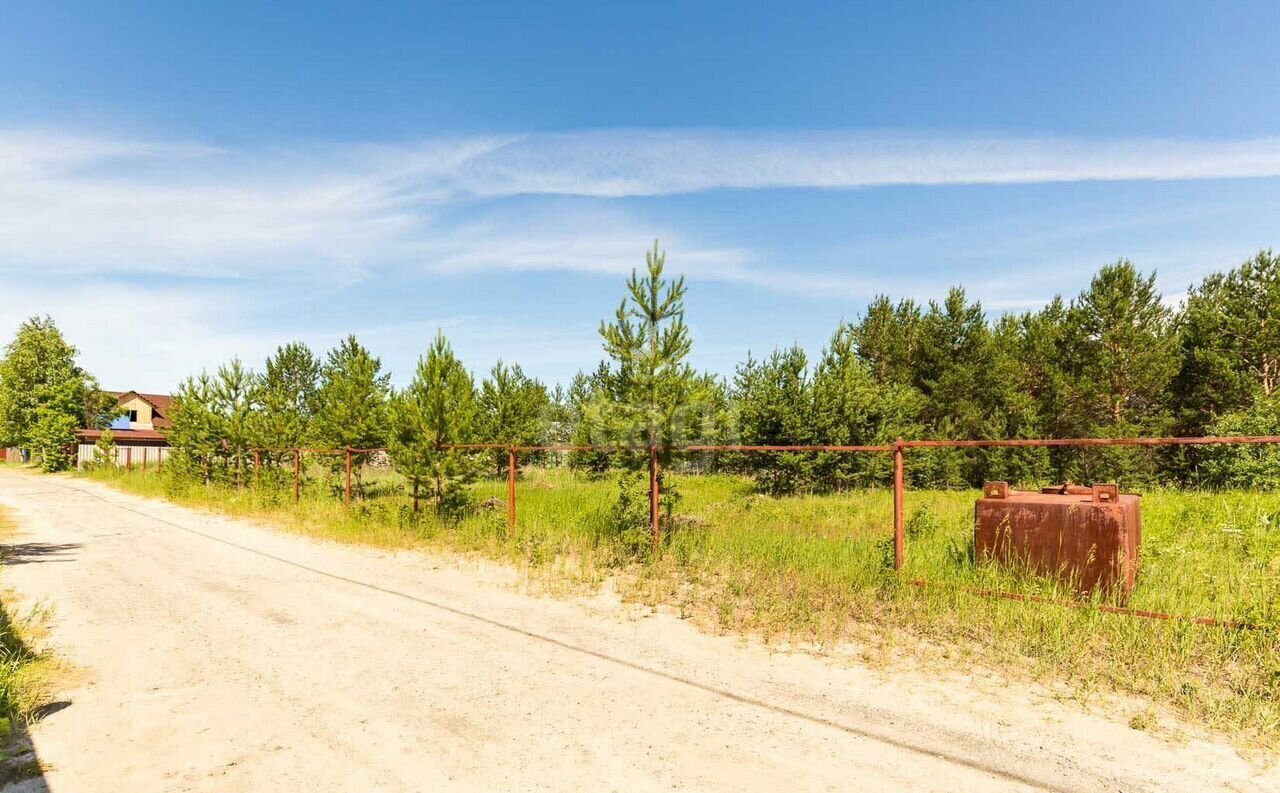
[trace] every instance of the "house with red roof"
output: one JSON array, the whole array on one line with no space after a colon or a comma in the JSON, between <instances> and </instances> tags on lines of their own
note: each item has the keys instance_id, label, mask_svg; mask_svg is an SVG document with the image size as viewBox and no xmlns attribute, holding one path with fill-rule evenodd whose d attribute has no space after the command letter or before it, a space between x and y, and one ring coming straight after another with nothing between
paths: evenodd
<instances>
[{"instance_id":1,"label":"house with red roof","mask_svg":"<svg viewBox=\"0 0 1280 793\"><path fill-rule=\"evenodd\" d=\"M117 463L122 466L154 467L160 468L169 451L166 434L171 425L168 415L173 397L166 395L126 391L122 392L106 392L116 397L119 415L110 426L116 445ZM77 430L77 467L94 460L95 446L104 431L97 429Z\"/></svg>"}]
</instances>

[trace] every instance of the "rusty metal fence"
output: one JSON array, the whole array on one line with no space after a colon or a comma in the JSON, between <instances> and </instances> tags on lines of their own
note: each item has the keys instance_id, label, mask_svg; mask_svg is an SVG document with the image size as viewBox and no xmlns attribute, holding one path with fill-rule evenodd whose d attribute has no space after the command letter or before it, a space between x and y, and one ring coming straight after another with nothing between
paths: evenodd
<instances>
[{"instance_id":1,"label":"rusty metal fence","mask_svg":"<svg viewBox=\"0 0 1280 793\"><path fill-rule=\"evenodd\" d=\"M919 440L898 439L891 444L871 445L705 445L695 444L669 448L590 445L517 445L497 443L442 444L441 450L507 452L508 520L510 528L516 528L516 487L519 455L550 452L557 453L588 452L612 454L643 454L648 456L651 540L657 548L662 538L660 514L659 460L663 452L694 453L708 452L729 453L761 453L774 452L807 453L892 454L894 568L902 569L905 558L905 457L911 449L1073 447L1251 445L1280 444L1280 436L1200 436L1194 437L950 440L941 439ZM252 449L254 481L258 478L263 453L292 456L293 462L293 488L295 502L300 498L303 454L344 457L343 501L349 507L352 497L352 456L388 453L387 447L363 448L324 448L290 447L272 449L258 448Z\"/></svg>"},{"instance_id":2,"label":"rusty metal fence","mask_svg":"<svg viewBox=\"0 0 1280 793\"><path fill-rule=\"evenodd\" d=\"M650 484L649 491L652 540L656 548L661 541L659 473L659 458L664 451L684 453L716 452L723 453L807 452L891 454L893 459L893 504L894 568L901 569L905 559L905 457L910 449L1159 446L1198 445L1247 445L1280 444L1280 436L1205 436L1189 437L968 440L897 440L890 444L874 445L706 445L694 444L668 448L588 445L514 445L498 443L445 444L442 449L464 451L506 451L508 455L508 519L511 529L516 526L516 486L519 454L544 452L579 452L647 454ZM321 454L346 455L344 503L349 504L351 499L351 455L386 452L386 448L364 449L343 449L302 449L296 451Z\"/></svg>"},{"instance_id":3,"label":"rusty metal fence","mask_svg":"<svg viewBox=\"0 0 1280 793\"><path fill-rule=\"evenodd\" d=\"M660 503L660 458L664 452L775 453L892 454L893 528L893 568L902 571L906 559L905 480L905 460L910 450L999 448L1248 445L1280 445L1280 436L1205 436L1201 437L1099 438L978 440L898 440L886 445L685 445L671 448L586 445L517 445L498 443L443 444L441 450L507 452L507 522L513 532L517 524L517 479L520 454L590 452L616 454L648 455L650 533L655 551L662 542ZM387 448L298 448L252 449L254 482L258 480L263 452L292 457L294 503L301 499L302 455L344 456L343 501L349 507L352 499L352 457L387 452ZM1178 620L1199 624L1239 628L1253 627L1243 623L1134 609L1123 606L1054 599L1001 591L970 589L974 594L1030 602L1043 602L1073 608L1097 608L1105 612L1159 620ZM915 579L906 583L924 589L939 585Z\"/></svg>"}]
</instances>

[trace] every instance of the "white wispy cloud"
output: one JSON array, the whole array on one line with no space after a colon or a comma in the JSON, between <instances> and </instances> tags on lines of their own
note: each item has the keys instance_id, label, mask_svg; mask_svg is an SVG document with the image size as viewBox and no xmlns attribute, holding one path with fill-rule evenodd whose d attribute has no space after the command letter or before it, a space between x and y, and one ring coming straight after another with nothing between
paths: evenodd
<instances>
[{"instance_id":1,"label":"white wispy cloud","mask_svg":"<svg viewBox=\"0 0 1280 793\"><path fill-rule=\"evenodd\" d=\"M1227 141L1195 141L1152 139L1093 140L1061 137L957 136L839 132L763 132L606 130L602 131L527 136L508 141L464 162L457 172L456 185L477 195L494 196L528 193L549 193L612 197L698 192L717 189L858 188L894 185L987 184L1139 180L1172 180L1280 176L1280 138Z\"/></svg>"},{"instance_id":2,"label":"white wispy cloud","mask_svg":"<svg viewBox=\"0 0 1280 793\"><path fill-rule=\"evenodd\" d=\"M53 130L0 129L0 177L47 176L86 167L103 167L115 162L149 160L153 161L166 160L171 161L203 157L219 153L216 148L200 144L151 141L121 137L72 133Z\"/></svg>"},{"instance_id":3,"label":"white wispy cloud","mask_svg":"<svg viewBox=\"0 0 1280 793\"><path fill-rule=\"evenodd\" d=\"M582 225L580 207L550 232L527 226L519 234L501 233L502 221L458 219L448 213L518 195L557 195L611 198L734 189L818 188L846 189L893 185L979 184L1101 180L1176 180L1280 175L1280 137L1235 141L1093 140L1047 137L953 136L843 132L762 132L610 130L572 133L467 137L396 143L303 144L265 148L230 148L183 140L164 141L29 130L0 131L0 268L15 270L34 266L69 272L120 272L251 278L265 271L307 271L316 278L341 281L388 267L421 267L440 270L512 268L614 272L622 261L634 261L636 241L672 233L666 228L614 234L622 224ZM750 271L744 252L684 243L684 259L707 277L789 291L830 289L829 277Z\"/></svg>"},{"instance_id":4,"label":"white wispy cloud","mask_svg":"<svg viewBox=\"0 0 1280 793\"><path fill-rule=\"evenodd\" d=\"M460 137L408 142L326 143L245 147L67 131L0 129L0 302L10 308L11 325L28 313L52 313L84 352L86 363L118 387L169 388L182 376L237 356L257 362L280 342L298 338L324 350L348 330L360 333L405 377L436 327L444 326L466 361L481 368L500 355L517 358L536 371L560 372L567 360L585 362L598 352L593 323L538 329L476 317L429 317L407 323L366 316L335 317L329 325L302 312L270 308L302 292L339 294L352 282L390 276L403 285L422 275L442 279L494 272L570 272L614 277L628 272L657 237L690 280L747 286L781 295L839 300L852 314L876 293L940 298L951 283L962 282L991 309L1033 307L1114 256L1109 250L1080 248L1078 226L1064 238L999 243L1033 251L1042 275L996 273L898 272L881 265L921 239L879 241L850 252L839 272L793 260L782 264L748 248L709 241L688 227L651 221L621 198L707 191L791 188L856 189L888 185L1031 183L1057 181L1195 179L1280 176L1280 138L1232 141L1082 140L1049 137L939 136L845 132L726 132L711 130L613 130L573 133ZM1209 262L1230 261L1236 252L1183 251L1184 264L1159 250L1124 250L1139 262L1162 261L1162 283L1180 289ZM938 244L970 246L986 237L969 226L940 233Z\"/></svg>"}]
</instances>

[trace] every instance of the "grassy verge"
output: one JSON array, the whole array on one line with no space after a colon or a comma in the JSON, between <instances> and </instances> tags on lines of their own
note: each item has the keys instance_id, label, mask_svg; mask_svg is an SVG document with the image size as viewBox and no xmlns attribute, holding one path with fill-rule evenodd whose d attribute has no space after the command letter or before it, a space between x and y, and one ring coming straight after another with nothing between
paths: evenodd
<instances>
[{"instance_id":1,"label":"grassy verge","mask_svg":"<svg viewBox=\"0 0 1280 793\"><path fill-rule=\"evenodd\" d=\"M232 489L178 484L161 475L106 471L90 474L128 490L239 516L266 519L291 530L341 541L397 548L429 547L476 553L519 565L545 583L593 586L613 576L625 598L672 606L708 630L751 633L828 648L853 646L870 663L936 663L1008 679L1044 681L1083 701L1109 691L1139 696L1130 724L1141 729L1157 722L1148 703L1250 743L1280 747L1280 494L1155 491L1143 496L1143 567L1130 604L1137 608L1257 623L1261 630L1229 630L968 595L963 586L1067 598L1054 584L971 561L973 492L908 492L908 563L902 576L890 570L891 494L871 489L834 495L773 498L757 495L747 480L726 476L677 477L681 517L660 557L637 562L628 557L608 526L607 513L617 485L556 470L532 469L520 481L517 529L509 532L503 507L480 511L451 526L411 513L395 475L370 474L366 500L344 510L331 481L316 471L295 507L290 486ZM477 501L505 498L505 481L473 485ZM915 578L940 585L923 589L909 584Z\"/></svg>"},{"instance_id":2,"label":"grassy verge","mask_svg":"<svg viewBox=\"0 0 1280 793\"><path fill-rule=\"evenodd\" d=\"M15 617L11 606L5 602L11 600L5 591L0 604L0 785L40 776L41 770L26 732L26 727L36 719L42 707L48 703L48 679L52 670L53 661L48 655L34 648L29 642L41 632L46 614L38 608L24 617ZM10 516L0 506L0 541L9 538L16 528Z\"/></svg>"}]
</instances>

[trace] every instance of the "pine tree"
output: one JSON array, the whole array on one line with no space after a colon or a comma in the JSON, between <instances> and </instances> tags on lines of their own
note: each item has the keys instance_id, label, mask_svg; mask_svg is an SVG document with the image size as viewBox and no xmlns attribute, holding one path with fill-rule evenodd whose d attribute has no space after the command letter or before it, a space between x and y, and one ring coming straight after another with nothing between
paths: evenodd
<instances>
[{"instance_id":1,"label":"pine tree","mask_svg":"<svg viewBox=\"0 0 1280 793\"><path fill-rule=\"evenodd\" d=\"M807 358L801 347L775 350L767 361L757 361L750 356L737 370L734 380L734 393L737 409L737 426L744 445L805 445L815 443L813 391L808 375ZM749 453L725 462L753 475L761 489L774 494L790 493L813 488L813 457L807 453L772 452L768 453Z\"/></svg>"},{"instance_id":2,"label":"pine tree","mask_svg":"<svg viewBox=\"0 0 1280 793\"><path fill-rule=\"evenodd\" d=\"M427 353L419 362L412 383L393 400L390 453L398 469L409 481L416 513L422 488L426 487L439 515L456 518L465 502L465 485L476 477L477 469L474 453L441 448L446 445L471 442L478 417L474 384L442 333L438 333Z\"/></svg>"},{"instance_id":3,"label":"pine tree","mask_svg":"<svg viewBox=\"0 0 1280 793\"><path fill-rule=\"evenodd\" d=\"M928 435L939 438L973 438L996 437L990 419L1004 409L998 398L1000 385L993 372L994 352L991 331L980 303L970 302L963 288L953 287L941 304L932 300L920 323L918 360L914 383L927 400L921 417ZM926 478L929 485L945 487L980 484L983 474L980 455L962 450L940 449L914 455L916 472L928 471Z\"/></svg>"},{"instance_id":4,"label":"pine tree","mask_svg":"<svg viewBox=\"0 0 1280 793\"><path fill-rule=\"evenodd\" d=\"M569 391L557 383L548 395L549 402L543 434L543 440L548 445L568 445L572 440L577 422L575 407Z\"/></svg>"},{"instance_id":5,"label":"pine tree","mask_svg":"<svg viewBox=\"0 0 1280 793\"><path fill-rule=\"evenodd\" d=\"M236 487L240 487L246 482L246 470L252 455L254 436L252 422L258 403L257 378L237 358L219 368L213 383L214 409L218 416L221 439L220 455L224 460L224 465Z\"/></svg>"},{"instance_id":6,"label":"pine tree","mask_svg":"<svg viewBox=\"0 0 1280 793\"><path fill-rule=\"evenodd\" d=\"M1042 405L1035 392L1043 372L1040 361L1031 361L1029 357L1026 318L1007 313L997 321L991 333L992 345L988 371L982 374L990 379L986 396L988 403L987 422L982 437L1009 439L1044 438L1047 434ZM1051 477L1051 460L1047 448L999 448L978 450L976 457L978 469L974 484L980 484L980 480L998 479L1024 486L1033 486L1043 483Z\"/></svg>"},{"instance_id":7,"label":"pine tree","mask_svg":"<svg viewBox=\"0 0 1280 793\"><path fill-rule=\"evenodd\" d=\"M570 435L571 444L577 446L610 446L618 444L618 439L613 435L609 419L619 398L616 387L617 378L612 373L607 363L601 362L595 371L589 374L578 372L571 381L566 397L572 424ZM613 455L604 451L576 451L569 454L569 467L597 477L604 475L613 465Z\"/></svg>"},{"instance_id":8,"label":"pine tree","mask_svg":"<svg viewBox=\"0 0 1280 793\"><path fill-rule=\"evenodd\" d=\"M312 351L303 343L295 342L277 348L275 355L268 358L257 384L259 407L253 418L254 444L265 451L260 455L264 465L279 466L292 457L286 450L303 446L307 440L320 377L321 364Z\"/></svg>"},{"instance_id":9,"label":"pine tree","mask_svg":"<svg viewBox=\"0 0 1280 793\"><path fill-rule=\"evenodd\" d=\"M682 276L670 281L664 278L665 257L656 240L652 251L646 253L646 274L642 277L634 268L627 284L628 295L619 305L612 323L601 321L600 332L609 361L605 409L583 416L587 432L620 445L656 449L660 462L656 475L664 511L670 516L679 497L664 472L674 458L673 447L688 440L692 427L701 426L703 396L696 375L687 361L692 341L684 320L686 287ZM641 489L648 491L648 482L640 483L634 475L619 482L620 497L614 514L625 545L638 554L650 547L645 538L647 526L637 523L638 513L628 508ZM623 461L633 470L638 470L648 455L626 454Z\"/></svg>"},{"instance_id":10,"label":"pine tree","mask_svg":"<svg viewBox=\"0 0 1280 793\"><path fill-rule=\"evenodd\" d=\"M1280 257L1266 249L1226 274L1213 273L1191 290L1184 309L1180 369L1173 386L1177 397L1179 433L1199 435L1220 414L1247 409L1256 398L1269 399L1280 395Z\"/></svg>"},{"instance_id":11,"label":"pine tree","mask_svg":"<svg viewBox=\"0 0 1280 793\"><path fill-rule=\"evenodd\" d=\"M478 400L480 414L478 434L484 441L512 445L537 445L541 442L551 403L546 387L536 380L527 377L517 363L509 366L499 360L481 385ZM497 472L500 477L508 464L506 452L500 451L495 454Z\"/></svg>"},{"instance_id":12,"label":"pine tree","mask_svg":"<svg viewBox=\"0 0 1280 793\"><path fill-rule=\"evenodd\" d=\"M841 324L824 350L812 378L812 419L815 431L815 442L827 445L881 445L891 443L898 437L914 438L923 435L918 418L923 406L923 397L915 387L907 383L893 381L877 382L869 366L858 354L858 326ZM883 455L823 453L814 457L819 486L840 488L886 483L891 474L891 459Z\"/></svg>"},{"instance_id":13,"label":"pine tree","mask_svg":"<svg viewBox=\"0 0 1280 793\"><path fill-rule=\"evenodd\" d=\"M611 365L613 406L608 418L611 434L619 443L647 447L660 447L664 456L669 455L671 446L683 440L691 408L695 407L696 376L686 361L691 349L692 341L684 321L684 298L687 290L682 276L670 282L664 278L665 256L655 240L653 251L646 253L646 277L641 277L634 268L627 284L628 297L621 302L612 323L601 322L600 331Z\"/></svg>"},{"instance_id":14,"label":"pine tree","mask_svg":"<svg viewBox=\"0 0 1280 793\"><path fill-rule=\"evenodd\" d=\"M114 434L110 428L105 428L95 443L93 458L90 464L95 468L112 468L117 465L118 457L118 452Z\"/></svg>"},{"instance_id":15,"label":"pine tree","mask_svg":"<svg viewBox=\"0 0 1280 793\"><path fill-rule=\"evenodd\" d=\"M919 361L922 313L920 307L912 300L903 300L894 305L888 296L880 295L875 298L851 332L858 356L867 364L871 376L879 383L895 383L914 384Z\"/></svg>"},{"instance_id":16,"label":"pine tree","mask_svg":"<svg viewBox=\"0 0 1280 793\"><path fill-rule=\"evenodd\" d=\"M736 442L739 437L735 413L731 401L728 383L720 376L707 371L696 377L694 389L696 412L691 410L686 432L689 443L723 445ZM716 456L711 456L711 468L715 467Z\"/></svg>"},{"instance_id":17,"label":"pine tree","mask_svg":"<svg viewBox=\"0 0 1280 793\"><path fill-rule=\"evenodd\" d=\"M317 445L337 449L373 449L385 446L389 428L390 376L381 372L381 361L369 353L352 334L329 353L321 372L321 382L315 398L315 409L311 421L311 434ZM357 495L363 497L362 468L368 457L368 452L355 452L351 457ZM330 464L336 472L345 465L345 458L334 457Z\"/></svg>"},{"instance_id":18,"label":"pine tree","mask_svg":"<svg viewBox=\"0 0 1280 793\"><path fill-rule=\"evenodd\" d=\"M174 395L170 416L171 426L167 438L172 450L172 464L169 469L176 478L197 478L206 485L212 482L214 474L213 463L221 451L224 432L222 417L217 405L216 383L205 371L197 376L188 378L182 382Z\"/></svg>"},{"instance_id":19,"label":"pine tree","mask_svg":"<svg viewBox=\"0 0 1280 793\"><path fill-rule=\"evenodd\" d=\"M1173 312L1163 304L1155 285L1155 273L1145 276L1126 260L1102 268L1068 310L1065 355L1071 375L1069 406L1071 427L1088 436L1114 437L1167 434L1172 424L1169 385L1179 366L1178 335ZM1068 473L1081 482L1124 477L1146 482L1156 479L1157 459L1148 450L1131 448L1089 449L1078 453Z\"/></svg>"},{"instance_id":20,"label":"pine tree","mask_svg":"<svg viewBox=\"0 0 1280 793\"><path fill-rule=\"evenodd\" d=\"M1018 386L1035 400L1045 433L1049 437L1070 437L1073 431L1068 410L1071 356L1068 348L1067 307L1060 296L1055 296L1043 309L1036 313L1026 312L1017 319L1017 356L1020 373Z\"/></svg>"}]
</instances>

